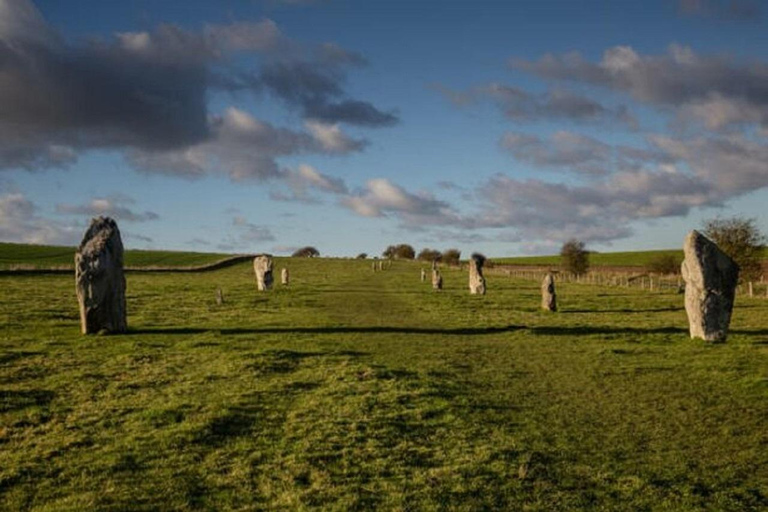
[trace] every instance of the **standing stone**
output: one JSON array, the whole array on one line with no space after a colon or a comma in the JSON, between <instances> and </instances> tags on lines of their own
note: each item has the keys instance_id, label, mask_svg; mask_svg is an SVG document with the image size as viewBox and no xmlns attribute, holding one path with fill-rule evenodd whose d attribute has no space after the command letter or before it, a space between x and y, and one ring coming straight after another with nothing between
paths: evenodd
<instances>
[{"instance_id":1,"label":"standing stone","mask_svg":"<svg viewBox=\"0 0 768 512\"><path fill-rule=\"evenodd\" d=\"M438 260L436 259L435 258L432 262L432 270L433 272L437 270L438 268Z\"/></svg>"},{"instance_id":2,"label":"standing stone","mask_svg":"<svg viewBox=\"0 0 768 512\"><path fill-rule=\"evenodd\" d=\"M725 341L729 325L735 298L735 291L738 280L739 267L730 257L720 250L716 244L694 230L687 235L683 246L685 257L681 267L682 276L685 282L685 306L688 317L691 338L701 338L705 340L718 342Z\"/></svg>"},{"instance_id":3,"label":"standing stone","mask_svg":"<svg viewBox=\"0 0 768 512\"><path fill-rule=\"evenodd\" d=\"M380 271L384 270L383 267L383 261L379 260L378 263L378 270Z\"/></svg>"},{"instance_id":4,"label":"standing stone","mask_svg":"<svg viewBox=\"0 0 768 512\"><path fill-rule=\"evenodd\" d=\"M272 265L272 258L268 255L260 255L254 258L254 270L256 277L258 290L263 291L270 290L273 284Z\"/></svg>"},{"instance_id":5,"label":"standing stone","mask_svg":"<svg viewBox=\"0 0 768 512\"><path fill-rule=\"evenodd\" d=\"M486 257L476 253L472 255L469 261L469 285L470 293L484 295L486 291L485 281L482 272L483 265Z\"/></svg>"},{"instance_id":6,"label":"standing stone","mask_svg":"<svg viewBox=\"0 0 768 512\"><path fill-rule=\"evenodd\" d=\"M541 308L553 312L557 311L556 299L555 282L552 274L547 274L544 278L541 287L542 301Z\"/></svg>"},{"instance_id":7,"label":"standing stone","mask_svg":"<svg viewBox=\"0 0 768 512\"><path fill-rule=\"evenodd\" d=\"M286 286L289 285L289 271L286 267L281 270L281 284Z\"/></svg>"},{"instance_id":8,"label":"standing stone","mask_svg":"<svg viewBox=\"0 0 768 512\"><path fill-rule=\"evenodd\" d=\"M374 262L376 261L372 262L371 267L374 272L376 271L376 262Z\"/></svg>"},{"instance_id":9,"label":"standing stone","mask_svg":"<svg viewBox=\"0 0 768 512\"><path fill-rule=\"evenodd\" d=\"M221 288L217 288L216 293L216 304L220 306L224 304L224 298L223 293Z\"/></svg>"},{"instance_id":10,"label":"standing stone","mask_svg":"<svg viewBox=\"0 0 768 512\"><path fill-rule=\"evenodd\" d=\"M421 282L426 282L426 276L427 278L426 270L422 268L421 271Z\"/></svg>"},{"instance_id":11,"label":"standing stone","mask_svg":"<svg viewBox=\"0 0 768 512\"><path fill-rule=\"evenodd\" d=\"M120 333L127 331L125 289L126 285L123 268L123 246L119 230L115 221L108 217L93 218L75 254L75 266L76 292L79 306L82 334L88 334L101 332Z\"/></svg>"},{"instance_id":12,"label":"standing stone","mask_svg":"<svg viewBox=\"0 0 768 512\"><path fill-rule=\"evenodd\" d=\"M434 290L442 290L443 286L443 279L439 271L440 270L434 269L432 272L432 286Z\"/></svg>"}]
</instances>

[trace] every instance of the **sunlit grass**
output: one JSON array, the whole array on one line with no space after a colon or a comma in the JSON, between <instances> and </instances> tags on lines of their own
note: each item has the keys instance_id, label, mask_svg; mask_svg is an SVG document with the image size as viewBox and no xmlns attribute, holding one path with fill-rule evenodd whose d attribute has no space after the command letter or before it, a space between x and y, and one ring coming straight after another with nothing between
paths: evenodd
<instances>
[{"instance_id":1,"label":"sunlit grass","mask_svg":"<svg viewBox=\"0 0 768 512\"><path fill-rule=\"evenodd\" d=\"M291 267L291 285L258 294L248 263L205 274L128 274L129 335L80 337L72 276L0 277L0 510L20 510L363 509L454 509L755 510L768 507L768 300L739 298L728 343L716 346L690 340L680 294L560 283L558 314L539 311L539 283L489 274L486 297L469 296L465 272L444 268L445 291L437 293L419 279L419 263L395 262L391 270L373 273L369 261L277 259L274 268ZM216 306L215 289L223 289L225 304Z\"/></svg>"}]
</instances>

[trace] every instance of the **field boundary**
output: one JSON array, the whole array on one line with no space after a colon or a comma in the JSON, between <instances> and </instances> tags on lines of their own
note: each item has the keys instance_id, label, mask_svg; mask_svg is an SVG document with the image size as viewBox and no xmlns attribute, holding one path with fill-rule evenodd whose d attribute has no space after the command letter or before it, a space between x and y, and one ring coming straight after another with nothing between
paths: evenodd
<instances>
[{"instance_id":1,"label":"field boundary","mask_svg":"<svg viewBox=\"0 0 768 512\"><path fill-rule=\"evenodd\" d=\"M205 272L217 270L238 264L252 259L257 255L253 254L245 254L241 255L237 255L222 259L208 264L191 266L125 266L125 272L141 272L148 273L155 272L176 273ZM74 273L74 267L25 268L22 265L17 268L0 269L0 276L5 275L35 275L58 274L70 274Z\"/></svg>"}]
</instances>

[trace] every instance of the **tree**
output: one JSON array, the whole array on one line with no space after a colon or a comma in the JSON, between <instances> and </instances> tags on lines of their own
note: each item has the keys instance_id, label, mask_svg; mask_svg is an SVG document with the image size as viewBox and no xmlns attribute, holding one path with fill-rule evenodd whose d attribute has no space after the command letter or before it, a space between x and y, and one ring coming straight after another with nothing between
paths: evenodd
<instances>
[{"instance_id":1,"label":"tree","mask_svg":"<svg viewBox=\"0 0 768 512\"><path fill-rule=\"evenodd\" d=\"M366 259L368 255L366 254L368 253L361 253L356 256L356 259Z\"/></svg>"},{"instance_id":2,"label":"tree","mask_svg":"<svg viewBox=\"0 0 768 512\"><path fill-rule=\"evenodd\" d=\"M417 259L423 261L431 262L436 260L440 261L442 257L441 251L425 248L418 253Z\"/></svg>"},{"instance_id":3,"label":"tree","mask_svg":"<svg viewBox=\"0 0 768 512\"><path fill-rule=\"evenodd\" d=\"M585 248L585 244L575 238L567 241L562 247L560 252L561 258L561 264L565 271L578 275L585 274L589 267L589 253Z\"/></svg>"},{"instance_id":4,"label":"tree","mask_svg":"<svg viewBox=\"0 0 768 512\"><path fill-rule=\"evenodd\" d=\"M651 259L646 266L646 270L651 273L666 275L679 274L681 270L681 260L679 257L672 254L662 254Z\"/></svg>"},{"instance_id":5,"label":"tree","mask_svg":"<svg viewBox=\"0 0 768 512\"><path fill-rule=\"evenodd\" d=\"M706 220L704 224L703 234L715 243L724 252L734 259L740 268L740 280L749 281L758 279L762 273L761 252L762 247L766 242L766 238L760 231L754 219L738 216L726 219L718 218Z\"/></svg>"},{"instance_id":6,"label":"tree","mask_svg":"<svg viewBox=\"0 0 768 512\"><path fill-rule=\"evenodd\" d=\"M457 249L448 249L443 252L442 257L442 262L447 265L459 265L461 253L461 251Z\"/></svg>"},{"instance_id":7,"label":"tree","mask_svg":"<svg viewBox=\"0 0 768 512\"><path fill-rule=\"evenodd\" d=\"M304 257L308 258L317 257L321 254L319 252L315 247L307 246L302 248L295 251L292 255L292 257Z\"/></svg>"},{"instance_id":8,"label":"tree","mask_svg":"<svg viewBox=\"0 0 768 512\"><path fill-rule=\"evenodd\" d=\"M405 244L400 244L392 247L392 245L388 246L386 250L382 253L383 257L390 259L415 259L415 251L411 245Z\"/></svg>"}]
</instances>

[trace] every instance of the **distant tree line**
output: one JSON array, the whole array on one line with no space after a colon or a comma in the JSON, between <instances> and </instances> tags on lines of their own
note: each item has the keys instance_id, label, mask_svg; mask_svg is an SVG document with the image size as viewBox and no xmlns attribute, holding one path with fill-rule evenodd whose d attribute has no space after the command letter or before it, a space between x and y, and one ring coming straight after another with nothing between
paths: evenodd
<instances>
[{"instance_id":1,"label":"distant tree line","mask_svg":"<svg viewBox=\"0 0 768 512\"><path fill-rule=\"evenodd\" d=\"M439 261L448 265L458 265L461 255L461 251L457 249L448 249L442 252L438 250L429 248L424 248L416 255L415 249L409 244L389 245L382 253L383 258L390 259L416 259L427 262Z\"/></svg>"}]
</instances>

